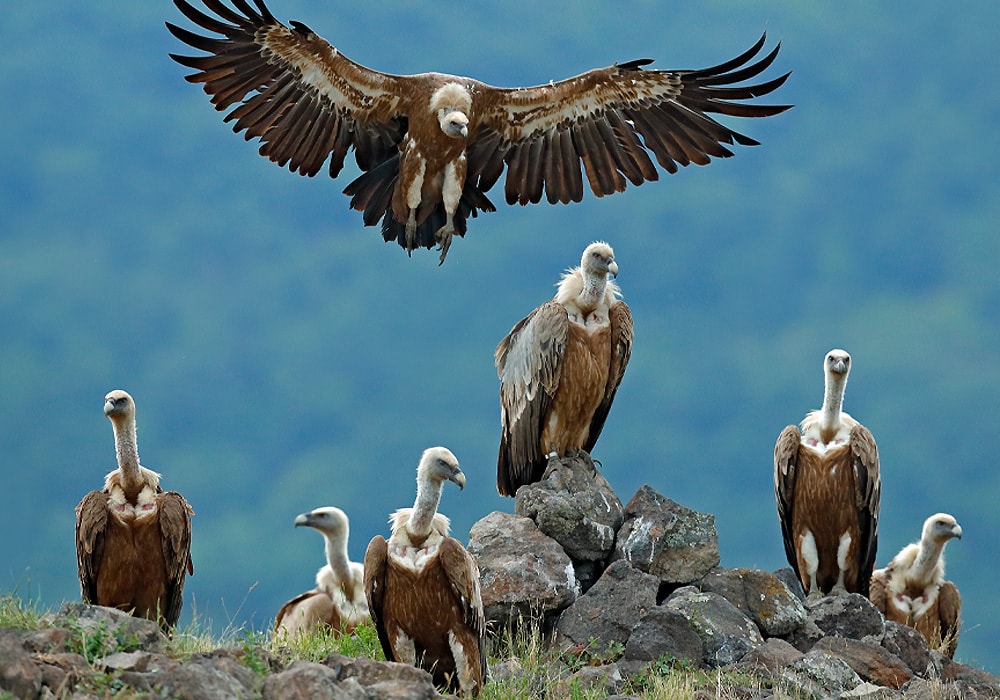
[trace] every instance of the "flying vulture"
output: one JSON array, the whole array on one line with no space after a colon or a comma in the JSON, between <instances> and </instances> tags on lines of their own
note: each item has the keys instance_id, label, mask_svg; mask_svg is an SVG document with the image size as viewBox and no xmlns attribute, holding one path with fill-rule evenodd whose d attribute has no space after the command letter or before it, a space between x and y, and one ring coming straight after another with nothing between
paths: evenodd
<instances>
[{"instance_id":1,"label":"flying vulture","mask_svg":"<svg viewBox=\"0 0 1000 700\"><path fill-rule=\"evenodd\" d=\"M328 627L337 632L349 633L370 615L364 591L364 565L349 560L347 548L349 533L349 523L346 514L337 507L323 507L297 516L293 525L313 527L324 536L327 564L320 568L316 575L316 587L295 597L283 605L276 616L275 633L294 637L312 632L321 627Z\"/></svg>"},{"instance_id":2,"label":"flying vulture","mask_svg":"<svg viewBox=\"0 0 1000 700\"><path fill-rule=\"evenodd\" d=\"M135 403L126 391L114 390L106 395L104 409L113 426L118 468L106 475L103 491L89 491L76 507L76 545L82 600L86 603L117 608L159 622L166 630L175 626L181 611L185 574L194 574L190 552L192 508L178 492L164 492L159 484L160 474L140 466L136 438Z\"/></svg>"},{"instance_id":3,"label":"flying vulture","mask_svg":"<svg viewBox=\"0 0 1000 700\"><path fill-rule=\"evenodd\" d=\"M822 409L808 413L801 423L801 435L798 427L790 425L779 434L774 450L774 487L786 555L809 598L830 594L857 593L867 596L876 554L880 490L879 462L876 444L870 431L841 409L852 358L846 351L834 349L824 359L825 391Z\"/></svg>"},{"instance_id":4,"label":"flying vulture","mask_svg":"<svg viewBox=\"0 0 1000 700\"><path fill-rule=\"evenodd\" d=\"M392 532L388 541L378 535L371 540L364 557L365 587L370 612L386 659L418 666L433 674L435 684L451 692L475 695L481 690L486 674L485 625L477 564L458 540L448 536L450 521L437 511L444 481L451 481L463 489L466 479L453 452L443 447L425 449L417 469L417 495L413 508L398 509L390 518Z\"/></svg>"},{"instance_id":5,"label":"flying vulture","mask_svg":"<svg viewBox=\"0 0 1000 700\"><path fill-rule=\"evenodd\" d=\"M329 176L337 178L352 147L362 174L344 189L367 226L380 222L385 241L395 240L407 250L438 245L443 263L454 234L465 235L468 217L496 209L486 194L507 169L503 193L507 204L538 203L544 194L549 203L581 201L584 191L583 172L595 197L607 195L660 178L649 152L669 174L689 164L707 165L712 157L733 156L727 145L758 145L757 141L718 123L710 114L738 117L766 117L791 107L742 103L772 92L784 83L789 73L758 84L738 85L761 75L774 61L781 44L760 58L765 36L736 58L702 70L646 70L648 58L588 71L568 79L528 88L497 88L469 78L437 73L400 76L372 70L352 61L301 22L279 23L261 0L231 0L233 9L219 0L201 0L211 15L196 9L190 0L173 0L180 11L209 36L166 23L174 37L207 55L170 55L175 61L196 71L185 79L202 84L216 107L246 139L260 138L260 154L291 171L312 177L328 162Z\"/></svg>"},{"instance_id":6,"label":"flying vulture","mask_svg":"<svg viewBox=\"0 0 1000 700\"><path fill-rule=\"evenodd\" d=\"M920 542L907 545L892 560L887 567L874 572L871 580L870 599L884 614L885 618L918 629L931 646L953 658L956 650L960 625L961 597L955 584L944 579L944 564L943 551L949 539L962 537L962 529L953 516L942 512L928 517L923 525Z\"/></svg>"},{"instance_id":7,"label":"flying vulture","mask_svg":"<svg viewBox=\"0 0 1000 700\"><path fill-rule=\"evenodd\" d=\"M498 458L497 489L502 496L514 496L519 487L541 479L549 457L562 457L581 449L590 452L596 444L629 360L633 338L633 325L629 309L613 279L619 270L611 246L597 241L584 250L580 266L567 271L561 279L554 299L541 305L516 324L495 350L495 361L499 376L502 432Z\"/></svg>"}]
</instances>

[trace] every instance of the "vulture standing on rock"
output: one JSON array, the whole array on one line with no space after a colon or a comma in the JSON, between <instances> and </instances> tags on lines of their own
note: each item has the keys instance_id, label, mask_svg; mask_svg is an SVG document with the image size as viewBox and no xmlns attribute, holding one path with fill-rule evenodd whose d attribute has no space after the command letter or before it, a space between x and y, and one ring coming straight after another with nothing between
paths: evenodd
<instances>
[{"instance_id":1,"label":"vulture standing on rock","mask_svg":"<svg viewBox=\"0 0 1000 700\"><path fill-rule=\"evenodd\" d=\"M953 658L956 651L960 626L961 598L956 585L944 579L945 570L943 552L949 539L962 537L962 529L953 516L942 512L925 519L920 542L907 545L892 560L887 567L875 571L871 580L870 599L887 619L915 628L921 633L931 646Z\"/></svg>"},{"instance_id":2,"label":"vulture standing on rock","mask_svg":"<svg viewBox=\"0 0 1000 700\"><path fill-rule=\"evenodd\" d=\"M82 602L117 608L161 623L167 630L175 625L181 612L185 574L194 574L190 552L192 508L178 492L164 492L159 485L160 474L140 466L136 438L135 405L132 397L124 391L116 390L106 395L104 411L113 425L118 468L108 474L102 491L90 491L76 507L76 545Z\"/></svg>"},{"instance_id":3,"label":"vulture standing on rock","mask_svg":"<svg viewBox=\"0 0 1000 700\"><path fill-rule=\"evenodd\" d=\"M260 138L260 154L303 175L313 176L327 164L330 177L338 177L352 147L362 174L344 189L366 225L380 224L385 241L395 240L407 250L438 245L443 263L454 234L465 235L468 217L496 209L486 194L507 170L503 193L507 204L539 203L544 195L549 203L582 201L585 175L594 196L601 197L660 178L650 154L665 171L734 155L727 145L759 145L755 140L726 127L710 116L767 117L790 107L743 103L770 93L785 83L788 73L765 82L743 85L765 71L775 61L780 45L760 58L765 36L738 57L701 71L643 69L653 61L643 58L592 70L568 79L525 88L498 88L469 78L438 73L395 75L372 70L350 60L302 22L279 23L261 0L232 0L233 9L220 0L201 0L211 15L195 8L190 0L173 0L180 11L209 37L166 23L173 36L207 56L170 55L178 63L195 70L186 80L203 84L213 104L247 139Z\"/></svg>"},{"instance_id":4,"label":"vulture standing on rock","mask_svg":"<svg viewBox=\"0 0 1000 700\"><path fill-rule=\"evenodd\" d=\"M450 521L437 511L444 481L451 481L463 489L466 480L453 453L444 447L433 447L424 451L417 470L417 496L413 507L396 510L390 520L392 532L388 541L377 535L371 540L365 555L365 587L371 615L386 659L418 666L430 672L439 687L466 695L478 695L486 675L485 623L477 564L458 540L448 536Z\"/></svg>"},{"instance_id":5,"label":"vulture standing on rock","mask_svg":"<svg viewBox=\"0 0 1000 700\"><path fill-rule=\"evenodd\" d=\"M495 359L499 377L502 433L498 456L497 489L502 496L514 496L519 487L540 480L550 457L562 458L580 449L590 452L596 444L629 361L633 337L633 324L629 309L613 279L619 270L610 245L595 241L584 250L580 266L567 271L559 283L555 297L518 322L496 348Z\"/></svg>"},{"instance_id":6,"label":"vulture standing on rock","mask_svg":"<svg viewBox=\"0 0 1000 700\"><path fill-rule=\"evenodd\" d=\"M830 594L857 593L867 596L876 554L880 491L879 459L875 441L869 430L841 410L852 358L846 351L834 349L824 358L825 390L822 408L807 415L798 427L789 424L779 435L774 452L774 482L777 505L787 559L811 599Z\"/></svg>"},{"instance_id":7,"label":"vulture standing on rock","mask_svg":"<svg viewBox=\"0 0 1000 700\"><path fill-rule=\"evenodd\" d=\"M327 563L316 573L316 588L297 596L283 605L276 617L275 626L276 634L284 633L293 638L325 626L337 632L349 633L370 615L364 589L364 565L349 560L348 553L349 522L345 513L337 507L323 507L297 516L293 525L313 527L324 536Z\"/></svg>"}]
</instances>

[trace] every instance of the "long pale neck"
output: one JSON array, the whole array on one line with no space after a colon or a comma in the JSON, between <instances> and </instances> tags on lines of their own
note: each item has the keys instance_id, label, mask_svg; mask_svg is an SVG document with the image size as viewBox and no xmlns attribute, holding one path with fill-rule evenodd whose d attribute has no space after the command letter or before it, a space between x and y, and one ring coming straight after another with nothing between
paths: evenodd
<instances>
[{"instance_id":1,"label":"long pale neck","mask_svg":"<svg viewBox=\"0 0 1000 700\"><path fill-rule=\"evenodd\" d=\"M604 298L607 286L607 277L603 275L598 275L591 273L583 272L583 288L577 301L577 303L581 310L588 311L592 310L598 306Z\"/></svg>"},{"instance_id":2,"label":"long pale neck","mask_svg":"<svg viewBox=\"0 0 1000 700\"><path fill-rule=\"evenodd\" d=\"M326 555L327 561L336 578L345 585L351 584L351 571L347 551L347 537L345 532L343 538L336 538L329 536L325 536L326 548Z\"/></svg>"},{"instance_id":3,"label":"long pale neck","mask_svg":"<svg viewBox=\"0 0 1000 700\"><path fill-rule=\"evenodd\" d=\"M824 398L821 413L820 427L822 439L827 442L840 430L842 406L846 385L846 376L829 372L826 376Z\"/></svg>"},{"instance_id":4,"label":"long pale neck","mask_svg":"<svg viewBox=\"0 0 1000 700\"><path fill-rule=\"evenodd\" d=\"M411 534L419 537L428 535L431 531L432 522L437 510L443 485L439 482L432 484L418 482L417 495L409 520L407 528Z\"/></svg>"},{"instance_id":5,"label":"long pale neck","mask_svg":"<svg viewBox=\"0 0 1000 700\"><path fill-rule=\"evenodd\" d=\"M938 567L942 569L940 573L943 575L943 564L941 560L941 556L946 542L928 538L922 538L917 556L910 570L908 578L915 581L930 582L938 575Z\"/></svg>"},{"instance_id":6,"label":"long pale neck","mask_svg":"<svg viewBox=\"0 0 1000 700\"><path fill-rule=\"evenodd\" d=\"M136 436L136 425L134 419L127 419L112 422L115 438L116 455L119 468L122 474L125 484L130 485L138 484L140 480L140 466Z\"/></svg>"}]
</instances>

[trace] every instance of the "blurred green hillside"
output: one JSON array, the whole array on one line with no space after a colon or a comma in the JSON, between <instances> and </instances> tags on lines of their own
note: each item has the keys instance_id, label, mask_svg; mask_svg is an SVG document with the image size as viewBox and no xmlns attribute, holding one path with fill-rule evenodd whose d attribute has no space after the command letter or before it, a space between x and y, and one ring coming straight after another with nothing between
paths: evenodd
<instances>
[{"instance_id":1,"label":"blurred green hillside","mask_svg":"<svg viewBox=\"0 0 1000 700\"><path fill-rule=\"evenodd\" d=\"M351 555L357 560L394 509L413 503L415 465L424 447L444 443L456 453L469 477L466 491L446 490L441 504L460 540L485 513L514 506L494 491L499 415L493 348L514 323L551 294L560 274L596 238L614 245L637 336L631 364L594 456L624 502L645 482L681 504L716 515L724 566L785 566L773 497L771 458L776 434L822 402L822 356L836 346L855 357L845 408L874 431L884 471L879 566L919 534L924 517L941 510L955 514L967 535L948 547L948 574L963 591L965 627L958 658L1000 673L1000 604L993 594L993 564L1000 547L1000 430L1000 198L995 159L1000 150L1000 82L995 43L1000 4L980 0L954 6L922 0L898 9L866 3L622 2L345 3L269 0L277 18L302 20L357 62L398 74L440 69L503 85L533 84L648 55L664 68L699 68L726 60L751 45L763 30L783 48L768 76L795 71L773 101L797 105L780 116L733 125L764 144L608 198L564 206L507 207L474 220L441 268L433 251L407 255L362 223L340 191L358 172L349 168L339 180L300 178L269 163L230 129L167 53L187 51L163 27L164 20L190 26L171 3L98 0L86 3L27 3L0 22L0 112L4 149L0 173L0 555L0 587L51 605L77 596L72 507L114 467L112 432L101 408L106 391L124 387L137 399L141 459L194 504L194 575L186 587L184 620L196 612L216 624L266 627L282 602L310 586L323 557L319 535L292 528L294 515L320 505L339 505L352 517Z\"/></svg>"}]
</instances>

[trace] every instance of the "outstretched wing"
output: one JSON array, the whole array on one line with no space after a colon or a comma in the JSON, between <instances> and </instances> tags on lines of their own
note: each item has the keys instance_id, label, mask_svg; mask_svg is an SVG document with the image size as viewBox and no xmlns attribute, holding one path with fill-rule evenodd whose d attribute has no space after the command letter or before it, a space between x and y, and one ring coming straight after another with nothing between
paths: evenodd
<instances>
[{"instance_id":1,"label":"outstretched wing","mask_svg":"<svg viewBox=\"0 0 1000 700\"><path fill-rule=\"evenodd\" d=\"M774 451L774 485L777 509L787 560L801 582L801 577L798 567L798 560L792 528L792 518L794 507L794 492L801 435L797 426L789 425L779 434Z\"/></svg>"},{"instance_id":2,"label":"outstretched wing","mask_svg":"<svg viewBox=\"0 0 1000 700\"><path fill-rule=\"evenodd\" d=\"M81 590L81 598L84 603L97 604L97 581L101 562L103 557L108 517L108 494L95 490L87 493L76 507L76 523L75 528L78 574Z\"/></svg>"},{"instance_id":3,"label":"outstretched wing","mask_svg":"<svg viewBox=\"0 0 1000 700\"><path fill-rule=\"evenodd\" d=\"M190 553L192 528L190 515L194 512L184 497L179 493L172 491L162 493L157 496L162 551L166 568L166 579L165 608L161 613L166 624L171 627L175 626L180 615L182 605L185 576L193 573L193 564Z\"/></svg>"},{"instance_id":4,"label":"outstretched wing","mask_svg":"<svg viewBox=\"0 0 1000 700\"><path fill-rule=\"evenodd\" d=\"M540 440L549 407L559 384L562 362L568 337L569 320L565 309L554 300L537 307L530 315L517 323L495 350L495 360L501 385L500 394L502 433L498 459L497 487L499 494L513 496L519 486L539 479L545 465L545 455L541 454Z\"/></svg>"},{"instance_id":5,"label":"outstretched wing","mask_svg":"<svg viewBox=\"0 0 1000 700\"><path fill-rule=\"evenodd\" d=\"M609 374L604 396L593 417L589 429L588 438L584 448L588 453L592 451L600 435L619 386L623 378L630 356L633 339L633 323L629 308L625 302L618 300L611 305L609 312L611 327L611 352Z\"/></svg>"},{"instance_id":6,"label":"outstretched wing","mask_svg":"<svg viewBox=\"0 0 1000 700\"><path fill-rule=\"evenodd\" d=\"M874 568L877 553L878 523L881 489L877 446L870 431L862 425L858 424L851 429L850 438L855 476L856 502L859 520L858 575L859 593L868 597L870 578Z\"/></svg>"},{"instance_id":7,"label":"outstretched wing","mask_svg":"<svg viewBox=\"0 0 1000 700\"><path fill-rule=\"evenodd\" d=\"M185 78L192 83L201 83L219 112L231 108L224 121L234 121L234 132L245 131L245 139L261 138L260 154L281 165L305 175L315 175L329 157L329 176L337 177L352 146L360 169L368 170L391 156L406 129L406 118L399 110L399 85L405 78L370 70L348 59L302 23L292 22L291 29L276 20L261 0L253 0L256 9L246 0L231 0L235 10L219 0L201 0L215 16L203 13L186 0L173 0L186 17L201 28L221 36L203 36L167 22L170 33L191 47L209 53L202 56L170 55L176 62L198 71Z\"/></svg>"},{"instance_id":8,"label":"outstretched wing","mask_svg":"<svg viewBox=\"0 0 1000 700\"><path fill-rule=\"evenodd\" d=\"M765 42L766 32L753 47L730 61L702 70L643 70L652 60L637 60L587 72L573 78L536 87L488 90L478 97L479 124L469 148L469 178L485 193L499 178L506 163L505 193L508 204L539 203L544 191L549 203L580 201L584 193L580 162L596 197L623 191L629 181L636 186L659 178L648 152L652 153L661 167L671 174L691 163L707 165L712 157L733 156L727 145L759 145L755 140L725 126L708 115L715 114L738 117L763 117L781 113L791 105L760 105L741 102L773 92L783 84L790 73L762 83L738 85L763 73L775 60L781 44L754 63Z\"/></svg>"}]
</instances>

